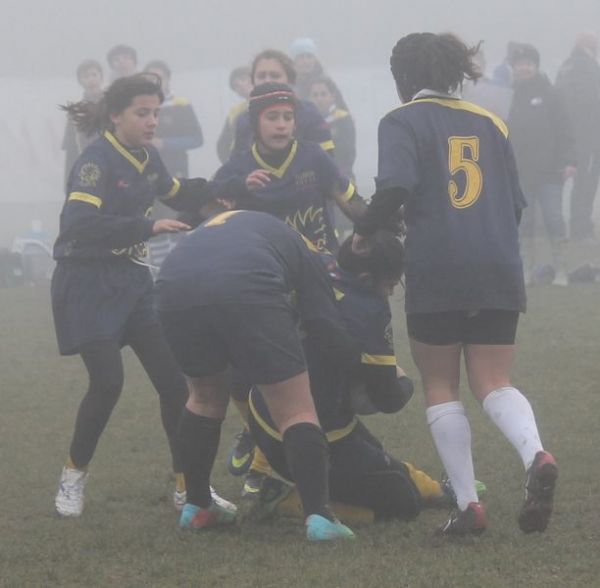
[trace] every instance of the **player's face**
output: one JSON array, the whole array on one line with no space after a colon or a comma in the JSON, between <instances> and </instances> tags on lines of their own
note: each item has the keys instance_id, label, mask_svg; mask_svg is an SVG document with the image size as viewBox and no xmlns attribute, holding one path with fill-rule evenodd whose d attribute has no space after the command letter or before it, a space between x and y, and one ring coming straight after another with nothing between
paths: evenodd
<instances>
[{"instance_id":1,"label":"player's face","mask_svg":"<svg viewBox=\"0 0 600 588\"><path fill-rule=\"evenodd\" d=\"M259 121L259 141L264 149L270 152L277 151L284 149L292 142L295 125L295 118L293 106L287 105L276 105L266 109L260 114Z\"/></svg>"},{"instance_id":2,"label":"player's face","mask_svg":"<svg viewBox=\"0 0 600 588\"><path fill-rule=\"evenodd\" d=\"M131 55L127 54L116 54L112 59L110 64L112 68L119 77L123 77L128 76L135 74L137 65L136 62Z\"/></svg>"},{"instance_id":3,"label":"player's face","mask_svg":"<svg viewBox=\"0 0 600 588\"><path fill-rule=\"evenodd\" d=\"M129 106L119 113L110 116L115 128L115 135L119 141L127 147L136 148L142 147L151 144L158 121L158 117L160 105L160 98L156 95L139 95L134 98Z\"/></svg>"},{"instance_id":4,"label":"player's face","mask_svg":"<svg viewBox=\"0 0 600 588\"><path fill-rule=\"evenodd\" d=\"M285 84L289 83L288 77L284 68L278 59L269 59L265 58L258 61L255 68L253 82L255 86L269 82L281 83Z\"/></svg>"},{"instance_id":5,"label":"player's face","mask_svg":"<svg viewBox=\"0 0 600 588\"><path fill-rule=\"evenodd\" d=\"M316 57L313 55L308 53L304 53L299 55L295 58L294 63L296 70L299 74L310 74L314 69L316 65L317 61Z\"/></svg>"},{"instance_id":6,"label":"player's face","mask_svg":"<svg viewBox=\"0 0 600 588\"><path fill-rule=\"evenodd\" d=\"M335 99L326 84L320 83L316 83L311 87L310 94L310 99L317 107L322 114L328 114L333 104L334 106Z\"/></svg>"},{"instance_id":7,"label":"player's face","mask_svg":"<svg viewBox=\"0 0 600 588\"><path fill-rule=\"evenodd\" d=\"M240 97L244 99L248 99L253 88L252 81L249 75L243 75L233 80L233 86L234 90Z\"/></svg>"},{"instance_id":8,"label":"player's face","mask_svg":"<svg viewBox=\"0 0 600 588\"><path fill-rule=\"evenodd\" d=\"M102 84L103 80L103 76L101 71L94 67L85 70L79 78L80 85L81 85L86 93L96 93L100 91Z\"/></svg>"},{"instance_id":9,"label":"player's face","mask_svg":"<svg viewBox=\"0 0 600 588\"><path fill-rule=\"evenodd\" d=\"M520 59L513 64L513 73L515 82L525 81L531 79L537 75L538 71L538 67L535 62L529 59Z\"/></svg>"}]
</instances>

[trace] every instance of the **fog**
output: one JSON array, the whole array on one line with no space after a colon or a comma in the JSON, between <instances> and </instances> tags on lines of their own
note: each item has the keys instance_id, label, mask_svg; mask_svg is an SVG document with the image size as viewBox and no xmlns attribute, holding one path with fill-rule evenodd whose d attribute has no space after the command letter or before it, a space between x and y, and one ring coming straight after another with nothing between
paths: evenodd
<instances>
[{"instance_id":1,"label":"fog","mask_svg":"<svg viewBox=\"0 0 600 588\"><path fill-rule=\"evenodd\" d=\"M0 222L0 245L9 246L13 238L28 230L32 220L40 220L48 234L55 234L62 197L63 157L60 147L65 120L56 105L81 96L74 72L78 62L91 57L106 65L106 51L119 42L136 47L140 67L152 59L163 59L173 68L172 90L192 100L205 134L205 146L191 153L191 175L211 176L218 167L214 144L229 108L239 100L226 85L230 68L248 63L257 51L270 47L286 50L296 36L311 36L317 43L321 63L340 86L357 124L358 157L355 169L360 190L367 195L371 191L376 162L376 128L379 118L397 102L387 63L391 49L398 38L413 31L453 31L472 43L482 40L490 69L502 61L507 40L526 41L537 46L542 56L542 67L552 78L561 62L567 57L578 31L600 29L600 2L596 0L510 0L491 2L473 0L402 2L398 0L306 0L302 2L230 0L177 0L166 2L134 0L85 2L73 0L2 0L2 49L0 56L0 198L5 211Z\"/></svg>"}]
</instances>

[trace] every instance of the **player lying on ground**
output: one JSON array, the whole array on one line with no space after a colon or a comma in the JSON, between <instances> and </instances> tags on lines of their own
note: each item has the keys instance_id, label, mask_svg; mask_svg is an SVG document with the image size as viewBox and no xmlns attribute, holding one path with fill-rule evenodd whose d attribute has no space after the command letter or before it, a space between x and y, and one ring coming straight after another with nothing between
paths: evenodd
<instances>
[{"instance_id":1,"label":"player lying on ground","mask_svg":"<svg viewBox=\"0 0 600 588\"><path fill-rule=\"evenodd\" d=\"M334 295L324 268L313 252L314 247L295 231L271 215L249 211L228 211L216 202L219 213L182 240L164 261L157 282L157 297L160 316L168 342L187 380L190 393L180 424L179 437L188 495L179 526L189 529L200 529L233 522L235 516L211 500L209 480L219 443L221 425L229 400L231 367L235 367L260 389L276 427L281 432L287 465L294 474L302 501L309 540L327 540L353 537L353 533L336 519L329 507L327 441L319 423L312 398L297 319L301 316L303 328L312 336L319 351L338 371L360 362L360 353L341 325L334 303Z\"/></svg>"},{"instance_id":2,"label":"player lying on ground","mask_svg":"<svg viewBox=\"0 0 600 588\"><path fill-rule=\"evenodd\" d=\"M318 416L329 443L331 468L329 475L330 494L335 512L347 522L367 522L376 519L400 518L406 520L416 517L422 506L435 505L450 506L452 500L439 483L407 463L390 456L355 414L395 413L404 407L413 394L413 383L396 364L391 323L391 313L388 298L402 275L404 251L400 240L391 232L379 230L373 239L374 245L367 257L360 257L352 252L350 239L340 248L337 265L333 256L321 253L320 257L326 265L336 294L336 304L349 333L361 346L361 363L345 373L341 372L323 358L309 336L303 341L309 372L312 392ZM290 482L294 481L293 473L286 467L281 436L270 417L260 390L253 388L250 394L249 424L251 432L275 473ZM265 478L259 497L259 508L290 516L296 514L297 500L295 493L286 494L290 487L270 478Z\"/></svg>"}]
</instances>

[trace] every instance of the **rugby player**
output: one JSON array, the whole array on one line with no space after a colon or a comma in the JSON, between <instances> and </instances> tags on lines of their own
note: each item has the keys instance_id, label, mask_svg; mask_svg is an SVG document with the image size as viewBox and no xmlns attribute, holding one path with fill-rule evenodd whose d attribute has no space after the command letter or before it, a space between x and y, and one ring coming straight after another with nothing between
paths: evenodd
<instances>
[{"instance_id":1,"label":"rugby player","mask_svg":"<svg viewBox=\"0 0 600 588\"><path fill-rule=\"evenodd\" d=\"M427 419L435 445L457 495L458 510L439 530L446 535L480 534L487 526L485 510L476 493L469 423L459 396L460 359L463 352L470 388L485 412L519 453L526 471L526 498L517 518L523 532L545 531L552 513L554 488L558 473L554 457L543 448L530 402L511 383L510 376L519 313L525 311L525 291L518 239L518 223L525 204L506 125L496 116L458 97L464 79L475 80L481 75L473 61L478 47L470 48L451 34L418 33L399 39L391 55L391 69L402 105L381 119L379 130L379 158L376 192L365 216L355 224L354 248L357 253L368 251L370 236L402 205L407 228L406 249L406 288L405 309L413 358L421 374L427 405Z\"/></svg>"},{"instance_id":2,"label":"rugby player","mask_svg":"<svg viewBox=\"0 0 600 588\"><path fill-rule=\"evenodd\" d=\"M80 354L89 375L89 388L79 407L67 463L62 472L55 504L57 512L64 516L80 516L83 510L87 469L102 433L121 392L124 378L120 348L127 344L134 350L159 395L162 421L170 445L176 481L175 504L179 509L185 501L185 489L175 442L177 422L187 394L185 382L165 342L153 308L153 281L145 262L145 241L158 234L188 230L188 226L176 220L151 220L149 216L156 197L176 210L196 210L206 188L205 179L179 180L169 175L152 143L163 96L158 77L144 74L119 79L112 83L99 102L84 101L64 107L79 130L89 135L100 134L77 159L67 182L67 197L60 217L60 232L53 250L57 263L52 280L52 304L59 349L62 355Z\"/></svg>"},{"instance_id":3,"label":"rugby player","mask_svg":"<svg viewBox=\"0 0 600 588\"><path fill-rule=\"evenodd\" d=\"M309 540L334 540L354 537L352 531L337 520L329 507L327 442L318 420L311 394L297 318L301 318L303 328L314 337L316 347L339 371L359 362L359 351L338 321L333 292L324 269L315 254L315 248L297 232L271 215L255 211L226 210L232 205L222 199L206 205L221 210L179 243L163 262L157 281L158 305L165 335L187 380L190 393L179 427L179 437L188 497L178 524L185 529L200 530L234 522L235 515L211 499L209 480L219 443L221 424L225 416L230 390L230 368L235 368L260 389L276 427L282 436L286 462L296 481L306 517L306 532Z\"/></svg>"}]
</instances>

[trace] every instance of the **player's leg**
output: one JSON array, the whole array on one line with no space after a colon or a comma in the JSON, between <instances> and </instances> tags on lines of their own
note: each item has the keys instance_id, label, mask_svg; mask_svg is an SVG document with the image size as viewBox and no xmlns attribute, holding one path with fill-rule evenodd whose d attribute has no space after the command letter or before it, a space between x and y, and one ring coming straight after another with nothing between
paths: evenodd
<instances>
[{"instance_id":1,"label":"player's leg","mask_svg":"<svg viewBox=\"0 0 600 588\"><path fill-rule=\"evenodd\" d=\"M63 516L79 516L82 512L84 504L83 492L87 478L87 467L92 458L101 435L120 396L123 384L123 366L118 342L108 340L91 342L82 346L80 353L89 375L89 384L87 392L80 404L76 418L74 434L71 442L68 462L62 472L58 492L55 499L56 511Z\"/></svg>"},{"instance_id":2,"label":"player's leg","mask_svg":"<svg viewBox=\"0 0 600 588\"><path fill-rule=\"evenodd\" d=\"M434 313L418 315L406 315L412 356L421 374L427 407L426 416L435 445L455 492L459 511L457 517L453 517L439 530L450 535L482 532L486 525L484 513L477 496L471 448L471 432L464 408L459 399L460 363L462 347L460 343L463 317L461 313Z\"/></svg>"},{"instance_id":3,"label":"player's leg","mask_svg":"<svg viewBox=\"0 0 600 588\"><path fill-rule=\"evenodd\" d=\"M482 312L470 327L468 337L469 342L465 347L465 360L471 389L481 403L485 412L519 453L527 474L527 498L519 518L520 526L525 532L545 530L551 514L554 487L557 475L555 460L542 446L533 410L527 398L511 384L510 373L514 358L514 343L519 313L497 311Z\"/></svg>"},{"instance_id":4,"label":"player's leg","mask_svg":"<svg viewBox=\"0 0 600 588\"><path fill-rule=\"evenodd\" d=\"M353 537L353 533L346 527L338 522L330 509L329 502L328 470L329 466L327 440L320 426L310 390L308 373L305 371L284 381L272 384L258 386L264 398L272 418L283 439L283 445L287 463L292 476L296 483L302 502L307 528L307 535L310 540L323 540Z\"/></svg>"},{"instance_id":5,"label":"player's leg","mask_svg":"<svg viewBox=\"0 0 600 588\"><path fill-rule=\"evenodd\" d=\"M187 499L180 520L180 526L189 529L197 529L234 522L236 508L229 503L223 504L211 495L210 476L219 444L221 427L229 399L230 379L226 346L213 327L213 321L219 321L211 307L161 313L160 317L166 340L178 364L185 375L189 394L179 422L177 437L182 469L186 481Z\"/></svg>"}]
</instances>

